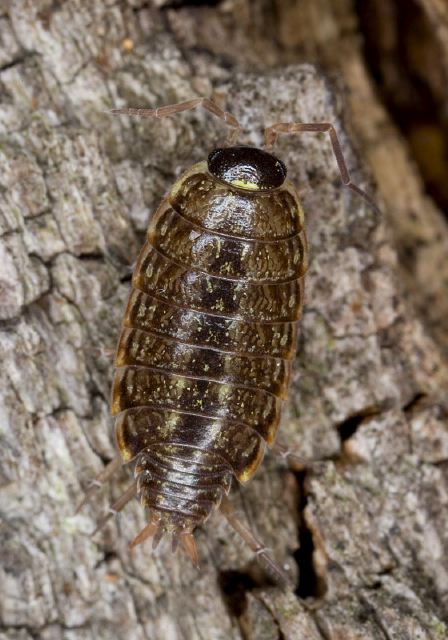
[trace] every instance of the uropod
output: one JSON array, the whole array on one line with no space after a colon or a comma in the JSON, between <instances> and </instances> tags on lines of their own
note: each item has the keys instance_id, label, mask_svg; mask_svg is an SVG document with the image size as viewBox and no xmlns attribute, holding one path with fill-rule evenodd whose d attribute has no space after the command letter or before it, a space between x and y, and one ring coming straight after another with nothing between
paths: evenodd
<instances>
[{"instance_id":1,"label":"uropod","mask_svg":"<svg viewBox=\"0 0 448 640\"><path fill-rule=\"evenodd\" d=\"M152 536L154 548L165 534L171 537L174 550L180 544L197 566L198 557L194 536L195 528L205 522L213 510L219 507L231 525L244 538L277 582L288 582L287 575L247 526L236 515L227 496L234 478L244 484L253 476L267 449L282 449L275 445L282 404L287 396L292 359L296 353L299 323L303 301L303 281L307 266L307 245L304 227L304 217L297 190L287 178L286 165L270 152L278 135L327 131L344 185L361 195L377 210L369 196L351 181L335 129L330 123L280 122L265 129L265 149L235 144L241 128L237 120L208 98L197 98L156 109L115 109L111 113L142 117L162 118L200 106L224 121L231 129L226 146L212 150L207 159L192 166L175 183L151 219L144 244L134 269L131 289L115 357L115 372L111 399L119 455L99 474L86 498L124 464L133 464L134 481L100 522L99 527L137 495L148 513L147 524L130 545L134 546Z\"/></svg>"}]
</instances>

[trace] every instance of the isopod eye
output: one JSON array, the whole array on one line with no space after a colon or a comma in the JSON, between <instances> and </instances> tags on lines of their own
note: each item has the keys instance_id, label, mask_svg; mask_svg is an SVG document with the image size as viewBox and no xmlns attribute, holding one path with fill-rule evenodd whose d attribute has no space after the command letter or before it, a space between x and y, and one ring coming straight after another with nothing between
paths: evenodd
<instances>
[{"instance_id":1,"label":"isopod eye","mask_svg":"<svg viewBox=\"0 0 448 640\"><path fill-rule=\"evenodd\" d=\"M287 172L285 164L273 155L258 148L245 146L235 146L231 147L216 149L209 154L208 161L208 168L211 174L220 180L242 189L253 190L271 190L280 187L286 178Z\"/></svg>"}]
</instances>

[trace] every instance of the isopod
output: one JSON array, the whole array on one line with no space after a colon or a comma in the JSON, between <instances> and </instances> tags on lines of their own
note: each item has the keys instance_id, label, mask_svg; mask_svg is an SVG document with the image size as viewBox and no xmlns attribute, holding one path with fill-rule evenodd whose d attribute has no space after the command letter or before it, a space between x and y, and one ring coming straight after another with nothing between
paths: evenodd
<instances>
[{"instance_id":1,"label":"isopod","mask_svg":"<svg viewBox=\"0 0 448 640\"><path fill-rule=\"evenodd\" d=\"M328 123L278 123L265 129L266 149L235 145L241 126L234 117L206 97L156 109L116 109L111 113L160 118L200 106L225 121L232 130L226 146L213 150L206 160L193 165L177 180L150 221L145 242L134 269L131 290L116 351L111 413L116 417L116 438L119 454L96 481L104 481L123 464L133 463L135 481L111 509L119 511L136 495L148 512L148 523L133 541L131 547L152 536L154 547L165 533L171 536L174 548L179 542L196 565L198 558L193 532L217 507L281 582L288 578L267 551L235 514L227 497L234 477L243 484L254 475L266 450L274 445L291 372L291 362L296 350L308 255L303 213L297 190L287 178L286 165L269 151L279 133L328 132L344 185L357 192L376 208L369 196L352 183L334 127Z\"/></svg>"}]
</instances>

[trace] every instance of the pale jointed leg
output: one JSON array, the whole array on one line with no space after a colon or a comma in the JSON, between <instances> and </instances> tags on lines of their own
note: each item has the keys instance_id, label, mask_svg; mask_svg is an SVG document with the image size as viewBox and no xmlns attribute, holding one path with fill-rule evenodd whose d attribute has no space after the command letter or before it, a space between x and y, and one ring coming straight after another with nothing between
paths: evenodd
<instances>
[{"instance_id":1,"label":"pale jointed leg","mask_svg":"<svg viewBox=\"0 0 448 640\"><path fill-rule=\"evenodd\" d=\"M92 537L114 516L122 510L137 494L137 481L135 480L126 490L120 497L117 501L113 503L106 514L99 520L97 525L95 529L92 533Z\"/></svg>"},{"instance_id":2,"label":"pale jointed leg","mask_svg":"<svg viewBox=\"0 0 448 640\"><path fill-rule=\"evenodd\" d=\"M279 442L275 442L269 449L269 453L279 458L285 462L290 471L294 472L313 471L318 471L321 469L322 465L334 459L333 455L325 458L310 458L299 455L294 450Z\"/></svg>"},{"instance_id":3,"label":"pale jointed leg","mask_svg":"<svg viewBox=\"0 0 448 640\"><path fill-rule=\"evenodd\" d=\"M76 509L75 513L78 513L81 509L90 499L102 485L106 483L113 475L117 470L121 468L122 462L121 458L117 456L116 458L109 462L106 466L90 483L90 487L85 494L83 499L80 503Z\"/></svg>"},{"instance_id":4,"label":"pale jointed leg","mask_svg":"<svg viewBox=\"0 0 448 640\"><path fill-rule=\"evenodd\" d=\"M89 354L100 358L111 359L115 356L115 349L111 349L100 347L91 347L87 346L83 348L84 352Z\"/></svg>"},{"instance_id":5,"label":"pale jointed leg","mask_svg":"<svg viewBox=\"0 0 448 640\"><path fill-rule=\"evenodd\" d=\"M183 102L165 106L154 109L138 108L129 108L113 109L109 112L115 115L126 115L147 118L161 118L168 117L181 112L193 109L197 107L201 107L212 114L225 122L225 123L234 130L229 134L227 141L229 145L234 144L241 130L241 126L234 116L223 109L211 99L202 97L203 98L196 98Z\"/></svg>"},{"instance_id":6,"label":"pale jointed leg","mask_svg":"<svg viewBox=\"0 0 448 640\"><path fill-rule=\"evenodd\" d=\"M236 514L229 499L224 496L221 502L220 509L227 520L232 527L250 547L254 553L258 556L268 572L277 583L286 588L293 588L292 581L288 575L275 561L269 552L269 549L262 544L245 524L241 520Z\"/></svg>"},{"instance_id":7,"label":"pale jointed leg","mask_svg":"<svg viewBox=\"0 0 448 640\"><path fill-rule=\"evenodd\" d=\"M269 451L272 454L279 457L286 462L288 466L294 471L301 471L306 469L312 466L315 462L315 461L302 457L296 454L289 448L281 444L276 442L272 446Z\"/></svg>"},{"instance_id":8,"label":"pale jointed leg","mask_svg":"<svg viewBox=\"0 0 448 640\"><path fill-rule=\"evenodd\" d=\"M279 134L293 134L306 132L323 133L328 133L331 141L333 152L337 162L342 182L345 186L360 195L376 212L380 214L379 208L369 195L363 190L352 182L344 157L341 145L334 127L331 123L308 123L284 122L282 123L277 123L265 129L265 143L267 148L271 148L275 143Z\"/></svg>"}]
</instances>

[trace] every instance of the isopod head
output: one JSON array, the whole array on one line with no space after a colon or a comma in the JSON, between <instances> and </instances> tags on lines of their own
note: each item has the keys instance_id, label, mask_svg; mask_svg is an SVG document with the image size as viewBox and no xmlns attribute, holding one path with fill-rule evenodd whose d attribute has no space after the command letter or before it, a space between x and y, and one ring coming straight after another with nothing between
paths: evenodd
<instances>
[{"instance_id":1,"label":"isopod head","mask_svg":"<svg viewBox=\"0 0 448 640\"><path fill-rule=\"evenodd\" d=\"M287 172L285 164L273 155L260 149L247 146L233 146L231 147L215 149L208 157L208 170L213 176L226 183L236 187L253 191L278 189L286 179Z\"/></svg>"}]
</instances>

